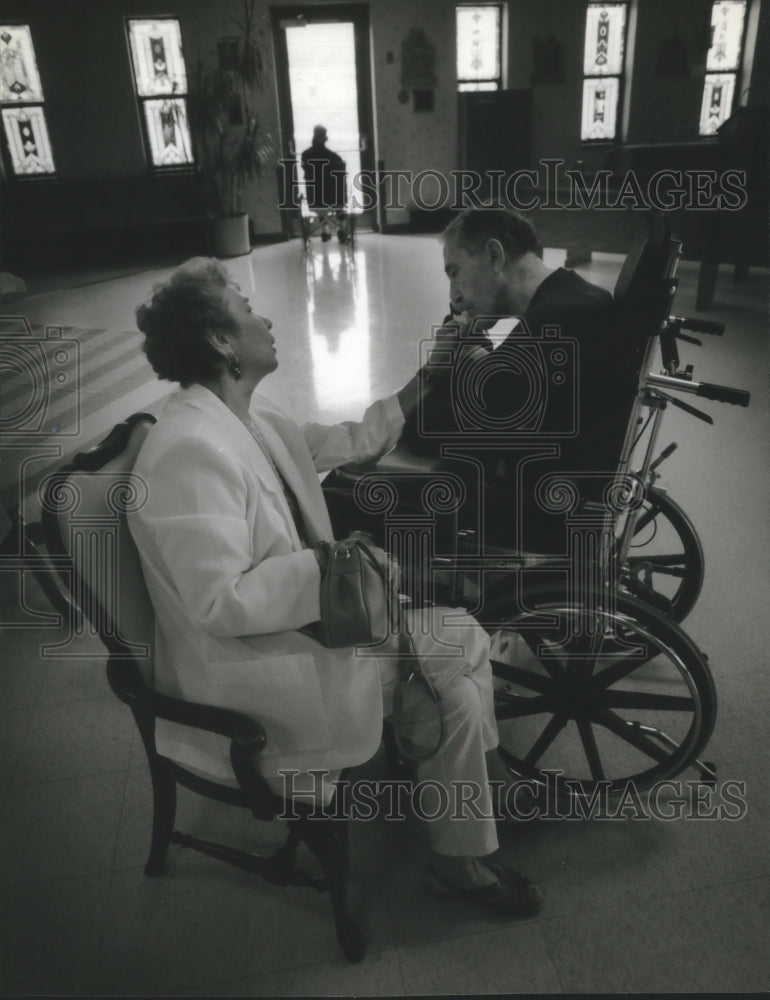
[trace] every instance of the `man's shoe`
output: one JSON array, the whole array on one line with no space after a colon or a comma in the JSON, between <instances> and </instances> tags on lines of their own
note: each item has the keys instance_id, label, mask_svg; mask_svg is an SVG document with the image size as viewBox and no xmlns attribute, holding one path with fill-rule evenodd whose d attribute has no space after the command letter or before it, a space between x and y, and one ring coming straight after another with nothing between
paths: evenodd
<instances>
[{"instance_id":1,"label":"man's shoe","mask_svg":"<svg viewBox=\"0 0 770 1000\"><path fill-rule=\"evenodd\" d=\"M331 233L327 231L322 231L321 234L321 240L324 242L328 242L331 238Z\"/></svg>"},{"instance_id":2,"label":"man's shoe","mask_svg":"<svg viewBox=\"0 0 770 1000\"><path fill-rule=\"evenodd\" d=\"M481 903L490 907L497 912L511 919L521 919L537 915L542 905L542 894L534 883L515 872L504 868L493 861L484 861L483 864L498 876L498 881L486 886L475 888L460 888L451 884L431 868L428 869L428 883L431 889L439 894L467 901Z\"/></svg>"}]
</instances>

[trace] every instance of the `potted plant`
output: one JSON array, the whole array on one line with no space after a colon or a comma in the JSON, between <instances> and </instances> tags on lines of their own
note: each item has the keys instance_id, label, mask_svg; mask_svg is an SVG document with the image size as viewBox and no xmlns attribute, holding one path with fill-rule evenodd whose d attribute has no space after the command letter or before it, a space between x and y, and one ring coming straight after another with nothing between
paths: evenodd
<instances>
[{"instance_id":1,"label":"potted plant","mask_svg":"<svg viewBox=\"0 0 770 1000\"><path fill-rule=\"evenodd\" d=\"M264 62L256 28L254 10L255 0L243 0L243 20L232 18L239 31L236 35L220 40L218 66L209 66L199 55L195 64L188 96L188 111L194 148L205 206L212 221L212 252L218 256L231 256L250 252L248 216L245 210L246 184L260 177L273 151L271 137L262 128L254 103L255 94L262 91L264 80Z\"/></svg>"}]
</instances>

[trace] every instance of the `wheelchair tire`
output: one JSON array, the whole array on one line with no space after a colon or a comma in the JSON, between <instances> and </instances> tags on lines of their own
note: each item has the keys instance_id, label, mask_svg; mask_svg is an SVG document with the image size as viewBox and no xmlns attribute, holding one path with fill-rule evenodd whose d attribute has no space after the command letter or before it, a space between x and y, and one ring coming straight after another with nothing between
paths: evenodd
<instances>
[{"instance_id":1,"label":"wheelchair tire","mask_svg":"<svg viewBox=\"0 0 770 1000\"><path fill-rule=\"evenodd\" d=\"M629 553L621 571L621 586L634 596L641 598L679 622L683 621L693 608L701 591L705 569L705 560L699 537L689 517L679 505L667 494L653 487L648 490L636 525Z\"/></svg>"},{"instance_id":2,"label":"wheelchair tire","mask_svg":"<svg viewBox=\"0 0 770 1000\"><path fill-rule=\"evenodd\" d=\"M613 610L600 612L566 601L563 594L545 591L526 596L527 609L497 610L495 624L485 612L485 626L491 637L491 653L495 690L495 710L500 737L499 754L512 775L553 789L558 798L590 794L600 786L611 796L626 790L630 781L640 791L678 774L696 759L708 741L716 720L716 691L705 657L677 624L641 600L618 593ZM588 649L590 640L575 638L579 624L599 623L598 651Z\"/></svg>"}]
</instances>

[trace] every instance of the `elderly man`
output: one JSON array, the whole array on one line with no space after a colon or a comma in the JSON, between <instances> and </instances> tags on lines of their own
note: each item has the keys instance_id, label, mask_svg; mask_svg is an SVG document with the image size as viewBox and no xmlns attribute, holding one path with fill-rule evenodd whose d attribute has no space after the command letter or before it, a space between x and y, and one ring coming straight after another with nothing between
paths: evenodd
<instances>
[{"instance_id":1,"label":"elderly man","mask_svg":"<svg viewBox=\"0 0 770 1000\"><path fill-rule=\"evenodd\" d=\"M328 220L331 215L338 223L337 235L340 242L346 242L346 234L342 224L346 215L346 163L340 156L326 146L328 136L326 128L319 124L314 128L311 146L304 150L301 155L301 161L306 184L308 206L321 218L321 236L323 241L328 241L331 237Z\"/></svg>"},{"instance_id":2,"label":"elderly man","mask_svg":"<svg viewBox=\"0 0 770 1000\"><path fill-rule=\"evenodd\" d=\"M501 210L467 210L455 218L443 233L445 271L449 280L451 306L456 318L440 332L442 336L427 365L414 376L423 400L414 418L408 421L401 439L411 451L425 455L465 454L482 460L484 475L485 517L493 519L494 532L500 541L549 545L547 522L532 501L537 482L548 473L603 473L614 468L624 432L628 388L616 373L622 370L623 342L615 336L612 295L565 268L550 269L542 260L542 250L532 224L519 213ZM504 316L519 320L496 348L485 332ZM499 537L516 521L508 515L514 505L528 523L524 537Z\"/></svg>"}]
</instances>

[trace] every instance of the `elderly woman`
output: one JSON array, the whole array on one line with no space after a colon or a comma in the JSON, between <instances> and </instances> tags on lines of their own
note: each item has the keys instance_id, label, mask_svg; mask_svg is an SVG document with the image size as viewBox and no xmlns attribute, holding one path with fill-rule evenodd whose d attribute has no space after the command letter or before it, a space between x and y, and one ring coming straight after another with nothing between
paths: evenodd
<instances>
[{"instance_id":1,"label":"elderly woman","mask_svg":"<svg viewBox=\"0 0 770 1000\"><path fill-rule=\"evenodd\" d=\"M332 776L371 757L380 743L383 713L392 711L392 692L398 676L395 636L392 657L367 657L365 649L328 649L298 630L319 619L319 565L312 547L333 534L317 473L347 461L377 456L396 445L414 385L369 407L360 423L298 426L276 405L254 390L279 365L271 321L258 315L218 261L196 258L185 263L136 311L148 358L159 377L182 383L144 443L134 470L148 485L148 501L129 521L157 616L156 687L165 693L253 713L267 729L267 746L257 759L262 775L279 795L288 790L280 775L292 777L290 792L312 794L307 772L322 770ZM429 882L438 891L489 904L515 918L536 912L541 897L533 884L488 857L498 848L485 755L497 743L486 635L472 618L455 613L452 629L442 626L438 608L411 622L416 647L439 696L445 728L438 753L418 766L418 777L452 789L474 789L473 807L459 801L428 824L432 853ZM159 721L156 740L161 753L222 782L233 779L225 740Z\"/></svg>"}]
</instances>

